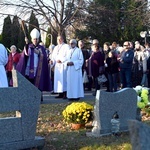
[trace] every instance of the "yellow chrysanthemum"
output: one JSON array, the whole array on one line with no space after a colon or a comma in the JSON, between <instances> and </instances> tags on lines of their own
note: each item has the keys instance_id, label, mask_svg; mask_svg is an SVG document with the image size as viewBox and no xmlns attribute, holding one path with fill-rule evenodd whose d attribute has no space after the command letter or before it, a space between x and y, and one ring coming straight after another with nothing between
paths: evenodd
<instances>
[{"instance_id":1,"label":"yellow chrysanthemum","mask_svg":"<svg viewBox=\"0 0 150 150\"><path fill-rule=\"evenodd\" d=\"M66 109L62 112L63 116L67 122L78 123L84 123L88 122L92 114L91 112L93 111L93 106L87 103L83 102L75 102L71 104L66 107Z\"/></svg>"},{"instance_id":2,"label":"yellow chrysanthemum","mask_svg":"<svg viewBox=\"0 0 150 150\"><path fill-rule=\"evenodd\" d=\"M149 92L147 88L141 88L139 85L140 89L139 87L138 91L137 96L138 94L137 100L137 104L138 108L142 109L145 108L145 105L146 107L149 102L148 96ZM136 91L138 90L136 90L138 86L136 88L132 88L135 89Z\"/></svg>"}]
</instances>

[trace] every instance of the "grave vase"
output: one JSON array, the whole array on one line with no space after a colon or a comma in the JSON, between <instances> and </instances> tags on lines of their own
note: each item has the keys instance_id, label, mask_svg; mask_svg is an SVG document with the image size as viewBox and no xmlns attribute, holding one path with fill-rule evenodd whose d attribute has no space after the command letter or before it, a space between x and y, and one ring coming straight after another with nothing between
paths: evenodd
<instances>
[{"instance_id":1,"label":"grave vase","mask_svg":"<svg viewBox=\"0 0 150 150\"><path fill-rule=\"evenodd\" d=\"M71 129L76 130L78 130L85 127L85 124L75 123L71 123Z\"/></svg>"}]
</instances>

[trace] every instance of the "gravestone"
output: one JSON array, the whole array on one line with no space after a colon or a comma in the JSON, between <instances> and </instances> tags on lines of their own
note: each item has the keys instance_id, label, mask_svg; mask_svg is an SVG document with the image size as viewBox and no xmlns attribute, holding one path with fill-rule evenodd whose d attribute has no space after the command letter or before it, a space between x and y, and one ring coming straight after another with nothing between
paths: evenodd
<instances>
[{"instance_id":1,"label":"gravestone","mask_svg":"<svg viewBox=\"0 0 150 150\"><path fill-rule=\"evenodd\" d=\"M147 125L143 123L136 120L130 120L128 124L129 124L130 138L131 138L132 150L149 150L150 148L150 127Z\"/></svg>"},{"instance_id":2,"label":"gravestone","mask_svg":"<svg viewBox=\"0 0 150 150\"><path fill-rule=\"evenodd\" d=\"M93 127L91 132L87 132L87 136L92 136L97 137L111 134L111 120L114 113L117 112L119 116L120 124L120 132L123 132L128 131L128 125L127 121L130 119L136 119L137 103L137 96L136 91L130 88L126 88L116 92L106 92L103 90L98 90L96 95L96 99L94 109L94 116Z\"/></svg>"},{"instance_id":3,"label":"gravestone","mask_svg":"<svg viewBox=\"0 0 150 150\"><path fill-rule=\"evenodd\" d=\"M0 150L17 150L30 148L34 147L43 148L45 142L45 138L35 136L36 130L36 126L40 107L41 97L41 92L33 85L20 74L20 73L13 70L13 87L4 88L0 88L0 113L7 113L16 112L16 114L13 118L12 116L5 118L0 118Z\"/></svg>"}]
</instances>

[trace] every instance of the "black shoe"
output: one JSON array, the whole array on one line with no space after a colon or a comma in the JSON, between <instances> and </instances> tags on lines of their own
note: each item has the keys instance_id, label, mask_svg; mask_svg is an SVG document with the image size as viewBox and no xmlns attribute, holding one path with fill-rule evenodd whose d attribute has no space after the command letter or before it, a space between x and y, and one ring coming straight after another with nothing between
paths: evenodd
<instances>
[{"instance_id":1,"label":"black shoe","mask_svg":"<svg viewBox=\"0 0 150 150\"><path fill-rule=\"evenodd\" d=\"M91 91L91 89L85 89L85 91Z\"/></svg>"},{"instance_id":2,"label":"black shoe","mask_svg":"<svg viewBox=\"0 0 150 150\"><path fill-rule=\"evenodd\" d=\"M60 95L55 97L57 99L58 98L62 98L64 97Z\"/></svg>"},{"instance_id":3,"label":"black shoe","mask_svg":"<svg viewBox=\"0 0 150 150\"><path fill-rule=\"evenodd\" d=\"M76 101L79 101L80 99L81 98L76 98Z\"/></svg>"},{"instance_id":4,"label":"black shoe","mask_svg":"<svg viewBox=\"0 0 150 150\"><path fill-rule=\"evenodd\" d=\"M56 99L59 98L63 98L64 94L63 96L63 93L59 93L59 95L55 97Z\"/></svg>"},{"instance_id":5,"label":"black shoe","mask_svg":"<svg viewBox=\"0 0 150 150\"><path fill-rule=\"evenodd\" d=\"M96 96L96 93L91 94L94 96Z\"/></svg>"},{"instance_id":6,"label":"black shoe","mask_svg":"<svg viewBox=\"0 0 150 150\"><path fill-rule=\"evenodd\" d=\"M73 101L73 99L71 98L67 99L70 101Z\"/></svg>"},{"instance_id":7,"label":"black shoe","mask_svg":"<svg viewBox=\"0 0 150 150\"><path fill-rule=\"evenodd\" d=\"M81 99L79 98L71 98L67 100L71 101L79 101Z\"/></svg>"},{"instance_id":8,"label":"black shoe","mask_svg":"<svg viewBox=\"0 0 150 150\"><path fill-rule=\"evenodd\" d=\"M66 97L67 93L65 92L63 92L63 99L67 99L67 95Z\"/></svg>"},{"instance_id":9,"label":"black shoe","mask_svg":"<svg viewBox=\"0 0 150 150\"><path fill-rule=\"evenodd\" d=\"M106 90L106 92L110 92L110 90Z\"/></svg>"},{"instance_id":10,"label":"black shoe","mask_svg":"<svg viewBox=\"0 0 150 150\"><path fill-rule=\"evenodd\" d=\"M54 91L50 93L53 95L57 94L59 93L55 93Z\"/></svg>"},{"instance_id":11,"label":"black shoe","mask_svg":"<svg viewBox=\"0 0 150 150\"><path fill-rule=\"evenodd\" d=\"M67 99L67 97L65 96L63 96L63 99Z\"/></svg>"}]
</instances>

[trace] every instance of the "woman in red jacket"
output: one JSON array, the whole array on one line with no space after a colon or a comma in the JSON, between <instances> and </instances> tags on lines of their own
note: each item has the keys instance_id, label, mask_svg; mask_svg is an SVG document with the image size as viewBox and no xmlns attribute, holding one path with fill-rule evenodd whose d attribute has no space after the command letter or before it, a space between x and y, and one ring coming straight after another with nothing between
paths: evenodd
<instances>
[{"instance_id":1,"label":"woman in red jacket","mask_svg":"<svg viewBox=\"0 0 150 150\"><path fill-rule=\"evenodd\" d=\"M6 67L7 74L9 86L12 86L11 80L12 78L12 71L11 73L12 69L15 69L18 62L20 58L20 53L19 53L16 51L17 49L15 45L13 45L10 47L10 51L11 50L9 55L8 60Z\"/></svg>"}]
</instances>

